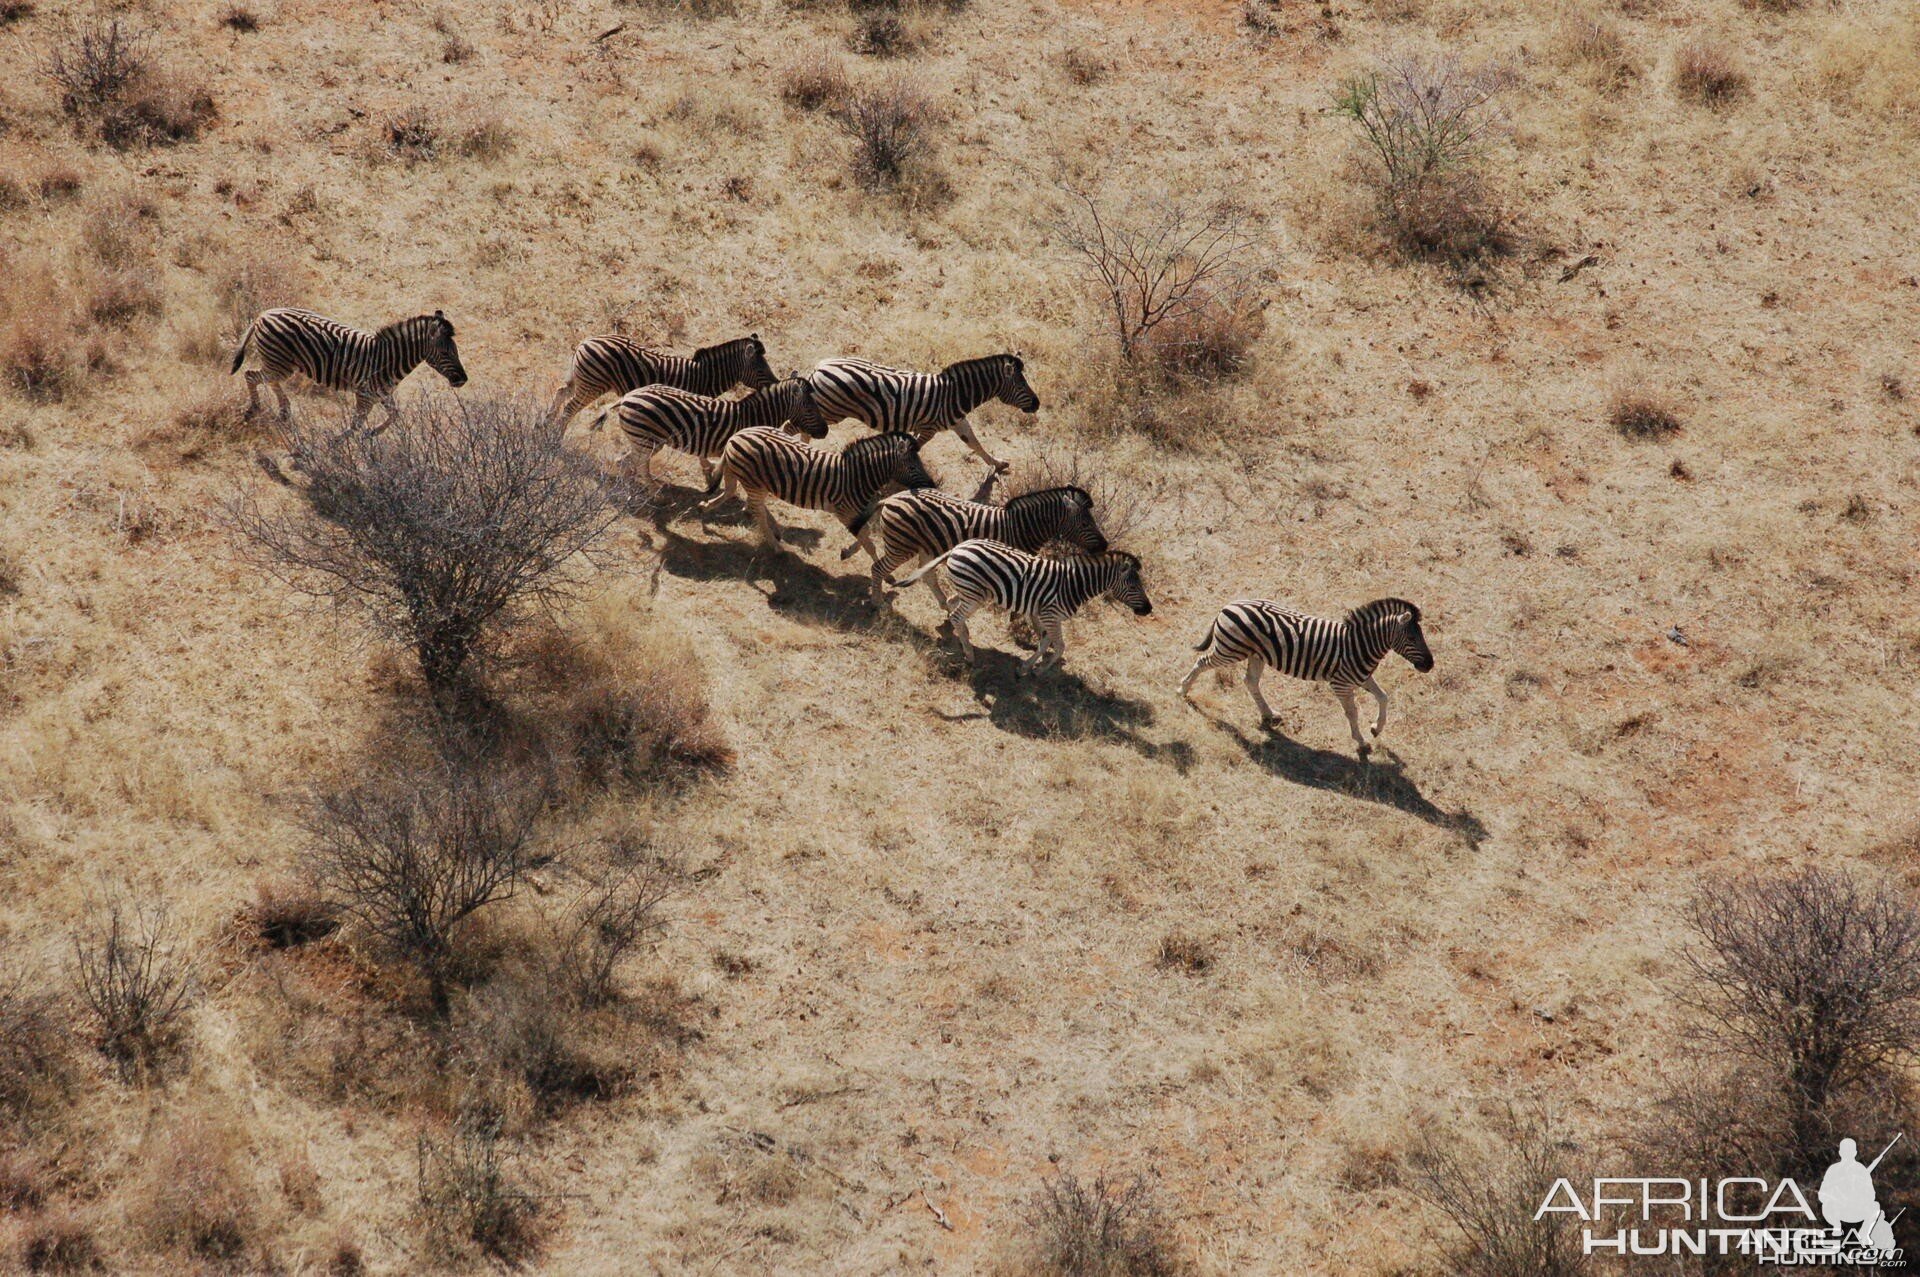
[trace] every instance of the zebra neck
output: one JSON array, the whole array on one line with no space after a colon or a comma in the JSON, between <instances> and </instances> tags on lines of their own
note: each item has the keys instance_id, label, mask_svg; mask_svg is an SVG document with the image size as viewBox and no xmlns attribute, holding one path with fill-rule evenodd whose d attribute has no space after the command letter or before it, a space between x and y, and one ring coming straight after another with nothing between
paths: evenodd
<instances>
[{"instance_id":1,"label":"zebra neck","mask_svg":"<svg viewBox=\"0 0 1920 1277\"><path fill-rule=\"evenodd\" d=\"M730 352L716 352L714 356L707 359L683 359L686 369L686 385L691 392L713 397L719 397L738 380L742 361Z\"/></svg>"},{"instance_id":2,"label":"zebra neck","mask_svg":"<svg viewBox=\"0 0 1920 1277\"><path fill-rule=\"evenodd\" d=\"M989 400L998 388L1000 380L995 367L989 363L961 365L947 370L941 376L950 408L954 415L965 415Z\"/></svg>"},{"instance_id":3,"label":"zebra neck","mask_svg":"<svg viewBox=\"0 0 1920 1277\"><path fill-rule=\"evenodd\" d=\"M1392 648L1391 636L1385 632L1378 621L1370 619L1350 623L1356 640L1352 648L1358 673L1369 676Z\"/></svg>"},{"instance_id":4,"label":"zebra neck","mask_svg":"<svg viewBox=\"0 0 1920 1277\"><path fill-rule=\"evenodd\" d=\"M1016 513L1003 508L994 511L988 517L988 526L993 529L991 535L1030 553L1050 539L1056 533L1060 521L1058 510L1050 506L1031 509L1024 509Z\"/></svg>"},{"instance_id":5,"label":"zebra neck","mask_svg":"<svg viewBox=\"0 0 1920 1277\"><path fill-rule=\"evenodd\" d=\"M381 330L374 335L373 342L378 361L382 366L409 372L424 359L425 343L413 324L409 322Z\"/></svg>"},{"instance_id":6,"label":"zebra neck","mask_svg":"<svg viewBox=\"0 0 1920 1277\"><path fill-rule=\"evenodd\" d=\"M1060 576L1060 600L1071 610L1076 610L1091 599L1103 593L1111 586L1115 568L1110 565L1084 562L1066 562L1058 565Z\"/></svg>"},{"instance_id":7,"label":"zebra neck","mask_svg":"<svg viewBox=\"0 0 1920 1277\"><path fill-rule=\"evenodd\" d=\"M794 396L791 388L784 387L756 392L735 404L736 418L741 428L779 425L791 415L791 402Z\"/></svg>"}]
</instances>

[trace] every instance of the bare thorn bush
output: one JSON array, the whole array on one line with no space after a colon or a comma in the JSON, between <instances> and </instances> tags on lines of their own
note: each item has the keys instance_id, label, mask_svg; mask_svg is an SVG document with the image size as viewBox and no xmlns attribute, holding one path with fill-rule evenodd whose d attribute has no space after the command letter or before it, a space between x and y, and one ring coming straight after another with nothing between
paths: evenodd
<instances>
[{"instance_id":1,"label":"bare thorn bush","mask_svg":"<svg viewBox=\"0 0 1920 1277\"><path fill-rule=\"evenodd\" d=\"M466 399L441 396L415 404L384 432L295 430L292 452L307 481L297 505L268 507L248 494L229 502L228 516L266 570L303 593L361 610L379 632L408 643L437 702L446 708L457 699L468 664L494 638L571 597L605 546L619 514L613 488L591 459L563 445L558 434L545 428L543 406L525 398Z\"/></svg>"},{"instance_id":2,"label":"bare thorn bush","mask_svg":"<svg viewBox=\"0 0 1920 1277\"><path fill-rule=\"evenodd\" d=\"M1551 1214L1535 1222L1534 1210L1561 1175L1578 1180L1576 1170L1567 1164L1574 1147L1562 1140L1546 1115L1506 1110L1495 1137L1498 1152L1430 1136L1409 1156L1410 1174L1404 1182L1412 1193L1440 1209L1462 1236L1445 1256L1446 1271L1464 1277L1567 1277L1590 1270L1577 1228L1563 1214Z\"/></svg>"},{"instance_id":3,"label":"bare thorn bush","mask_svg":"<svg viewBox=\"0 0 1920 1277\"><path fill-rule=\"evenodd\" d=\"M1334 110L1354 123L1363 147L1378 214L1390 237L1410 256L1461 265L1507 254L1513 246L1499 204L1478 167L1491 140L1505 124L1498 99L1515 82L1512 74L1500 66L1466 67L1456 59L1402 58L1348 78L1335 95Z\"/></svg>"},{"instance_id":4,"label":"bare thorn bush","mask_svg":"<svg viewBox=\"0 0 1920 1277\"><path fill-rule=\"evenodd\" d=\"M920 89L906 78L895 78L882 84L856 91L847 102L843 123L855 141L854 174L860 185L871 192L911 192L914 187L936 181L939 175L932 167L930 127L935 115L932 103Z\"/></svg>"},{"instance_id":5,"label":"bare thorn bush","mask_svg":"<svg viewBox=\"0 0 1920 1277\"><path fill-rule=\"evenodd\" d=\"M417 1144L417 1195L419 1210L431 1236L455 1252L445 1258L454 1259L476 1247L483 1254L513 1265L535 1256L541 1244L539 1199L529 1193L511 1169L497 1121L472 1119L461 1122L448 1138L436 1138L422 1133Z\"/></svg>"},{"instance_id":6,"label":"bare thorn bush","mask_svg":"<svg viewBox=\"0 0 1920 1277\"><path fill-rule=\"evenodd\" d=\"M1173 1277L1190 1271L1190 1266L1179 1253L1168 1226L1145 1179L1136 1178L1123 1186L1098 1176L1089 1184L1064 1171L1044 1184L1025 1209L1025 1272L1037 1277Z\"/></svg>"},{"instance_id":7,"label":"bare thorn bush","mask_svg":"<svg viewBox=\"0 0 1920 1277\"><path fill-rule=\"evenodd\" d=\"M194 980L180 952L166 907L157 901L130 902L117 894L98 906L91 930L75 937L77 986L95 1022L95 1042L101 1051L127 1070L151 1070L180 1047L181 1018L191 1002Z\"/></svg>"},{"instance_id":8,"label":"bare thorn bush","mask_svg":"<svg viewBox=\"0 0 1920 1277\"><path fill-rule=\"evenodd\" d=\"M119 16L100 16L72 25L49 53L40 69L59 95L61 109L77 130L117 148L193 141L218 115L212 97L155 65L150 55L151 35L145 28Z\"/></svg>"},{"instance_id":9,"label":"bare thorn bush","mask_svg":"<svg viewBox=\"0 0 1920 1277\"><path fill-rule=\"evenodd\" d=\"M1722 47L1703 41L1693 41L1682 47L1677 55L1674 72L1674 89L1682 100L1711 108L1727 106L1745 96L1748 90L1748 76Z\"/></svg>"},{"instance_id":10,"label":"bare thorn bush","mask_svg":"<svg viewBox=\"0 0 1920 1277\"><path fill-rule=\"evenodd\" d=\"M653 855L643 854L590 880L572 906L564 930L557 965L572 1000L587 1008L607 1005L618 997L617 967L635 948L656 938L666 925L659 909L683 879L674 861Z\"/></svg>"},{"instance_id":11,"label":"bare thorn bush","mask_svg":"<svg viewBox=\"0 0 1920 1277\"><path fill-rule=\"evenodd\" d=\"M1797 1150L1812 1157L1826 1141L1819 1116L1839 1093L1920 1060L1920 912L1890 888L1872 887L1824 870L1809 869L1785 878L1749 878L1715 883L1688 906L1685 917L1698 939L1684 954L1689 978L1676 991L1680 1001L1698 1014L1707 1041L1740 1061L1780 1072L1795 1126Z\"/></svg>"},{"instance_id":12,"label":"bare thorn bush","mask_svg":"<svg viewBox=\"0 0 1920 1277\"><path fill-rule=\"evenodd\" d=\"M1244 371L1263 323L1258 289L1264 262L1247 211L1228 201L1201 202L1163 193L1127 207L1113 207L1088 191L1064 188L1065 209L1049 225L1096 291L1121 358L1129 366L1153 368L1166 375L1216 378Z\"/></svg>"},{"instance_id":13,"label":"bare thorn bush","mask_svg":"<svg viewBox=\"0 0 1920 1277\"><path fill-rule=\"evenodd\" d=\"M485 907L513 896L537 861L534 827L547 802L547 779L534 770L451 756L406 766L315 797L306 814L307 840L303 868L324 894L399 959L411 965L425 981L432 1009L441 1017L448 1011L462 924Z\"/></svg>"}]
</instances>

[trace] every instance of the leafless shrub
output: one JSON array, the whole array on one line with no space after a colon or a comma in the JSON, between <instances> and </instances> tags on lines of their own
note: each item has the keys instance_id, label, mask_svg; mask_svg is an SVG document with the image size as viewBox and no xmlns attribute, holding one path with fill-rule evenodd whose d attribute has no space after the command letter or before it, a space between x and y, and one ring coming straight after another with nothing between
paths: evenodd
<instances>
[{"instance_id":1,"label":"leafless shrub","mask_svg":"<svg viewBox=\"0 0 1920 1277\"><path fill-rule=\"evenodd\" d=\"M293 453L307 480L300 507L268 511L251 496L236 497L228 515L266 570L307 594L364 609L378 630L410 644L428 685L444 708L456 701L464 669L490 639L569 597L603 546L619 514L611 486L590 459L564 446L556 433L543 428L543 405L523 398L457 400L449 396L419 402L383 433L294 431Z\"/></svg>"},{"instance_id":2,"label":"leafless shrub","mask_svg":"<svg viewBox=\"0 0 1920 1277\"><path fill-rule=\"evenodd\" d=\"M1044 446L1020 463L1007 477L1005 491L1007 499L1048 488L1079 487L1092 497L1094 517L1111 545L1124 548L1152 511L1177 508L1178 495L1163 478L1118 477L1113 470L1073 448L1056 445Z\"/></svg>"},{"instance_id":3,"label":"leafless shrub","mask_svg":"<svg viewBox=\"0 0 1920 1277\"><path fill-rule=\"evenodd\" d=\"M1132 366L1152 361L1165 372L1217 375L1244 367L1259 315L1258 282L1263 262L1245 210L1225 200L1204 205L1165 192L1128 208L1115 209L1087 191L1064 187L1065 209L1049 226L1097 290L1123 361Z\"/></svg>"},{"instance_id":4,"label":"leafless shrub","mask_svg":"<svg viewBox=\"0 0 1920 1277\"><path fill-rule=\"evenodd\" d=\"M1137 1178L1122 1187L1101 1176L1086 1185L1064 1170L1045 1184L1025 1208L1027 1267L1023 1270L1039 1277L1171 1277L1189 1271L1190 1266L1177 1252L1171 1232L1145 1180Z\"/></svg>"},{"instance_id":5,"label":"leafless shrub","mask_svg":"<svg viewBox=\"0 0 1920 1277\"><path fill-rule=\"evenodd\" d=\"M1175 930L1163 936L1153 964L1161 970L1177 970L1192 974L1203 974L1213 966L1214 956L1211 946L1199 937Z\"/></svg>"},{"instance_id":6,"label":"leafless shrub","mask_svg":"<svg viewBox=\"0 0 1920 1277\"><path fill-rule=\"evenodd\" d=\"M48 54L41 71L59 92L62 111L77 122L93 122L118 107L126 94L147 71L150 35L144 28L118 17L102 17L69 29Z\"/></svg>"},{"instance_id":7,"label":"leafless shrub","mask_svg":"<svg viewBox=\"0 0 1920 1277\"><path fill-rule=\"evenodd\" d=\"M907 56L920 49L922 37L899 13L880 9L872 9L861 14L849 39L849 46L854 52L867 56L886 59Z\"/></svg>"},{"instance_id":8,"label":"leafless shrub","mask_svg":"<svg viewBox=\"0 0 1920 1277\"><path fill-rule=\"evenodd\" d=\"M0 1119L15 1127L29 1126L67 1093L72 1071L68 1034L62 1023L57 1002L51 995L31 990L25 976L17 972L0 979Z\"/></svg>"},{"instance_id":9,"label":"leafless shrub","mask_svg":"<svg viewBox=\"0 0 1920 1277\"><path fill-rule=\"evenodd\" d=\"M906 78L896 78L878 86L856 91L847 104L844 123L856 142L854 174L863 187L872 191L897 190L928 165L931 146L929 129L934 113L929 99Z\"/></svg>"},{"instance_id":10,"label":"leafless shrub","mask_svg":"<svg viewBox=\"0 0 1920 1277\"><path fill-rule=\"evenodd\" d=\"M455 755L400 768L314 798L306 814L307 843L303 867L328 898L424 978L435 1015L446 1015L461 925L477 911L513 895L536 860L532 834L547 797L545 778L531 768L498 766Z\"/></svg>"},{"instance_id":11,"label":"leafless shrub","mask_svg":"<svg viewBox=\"0 0 1920 1277\"><path fill-rule=\"evenodd\" d=\"M1337 91L1333 108L1355 124L1364 148L1379 215L1394 239L1411 255L1459 265L1505 254L1512 246L1498 204L1475 167L1489 141L1504 123L1497 99L1513 82L1513 75L1497 65L1468 69L1455 59L1404 58L1348 78Z\"/></svg>"},{"instance_id":12,"label":"leafless shrub","mask_svg":"<svg viewBox=\"0 0 1920 1277\"><path fill-rule=\"evenodd\" d=\"M469 997L455 1033L468 1082L470 1104L502 1119L525 1108L540 1116L549 1116L579 1102L612 1098L626 1090L639 1066L639 1054L610 1030L610 1018L581 1008L556 981L557 973L536 965L507 967Z\"/></svg>"},{"instance_id":13,"label":"leafless shrub","mask_svg":"<svg viewBox=\"0 0 1920 1277\"><path fill-rule=\"evenodd\" d=\"M92 932L75 937L77 985L96 1022L95 1042L99 1049L126 1069L149 1069L161 1062L179 1046L180 1019L189 1004L193 987L190 971L178 951L166 908L158 902L131 903L116 894L103 902L104 920L96 918Z\"/></svg>"},{"instance_id":14,"label":"leafless shrub","mask_svg":"<svg viewBox=\"0 0 1920 1277\"><path fill-rule=\"evenodd\" d=\"M497 1122L481 1119L462 1121L450 1137L441 1140L422 1133L417 1144L417 1193L420 1212L430 1232L444 1243L463 1249L470 1245L499 1260L515 1265L538 1252L541 1240L539 1200L527 1191L510 1169Z\"/></svg>"},{"instance_id":15,"label":"leafless shrub","mask_svg":"<svg viewBox=\"0 0 1920 1277\"><path fill-rule=\"evenodd\" d=\"M1577 1230L1564 1214L1551 1214L1535 1222L1533 1214L1558 1177L1578 1175L1567 1163L1573 1147L1561 1139L1546 1116L1507 1110L1497 1133L1498 1154L1464 1147L1458 1142L1429 1137L1409 1156L1408 1189L1442 1211L1463 1237L1446 1255L1446 1271L1465 1277L1565 1277L1590 1270Z\"/></svg>"},{"instance_id":16,"label":"leafless shrub","mask_svg":"<svg viewBox=\"0 0 1920 1277\"><path fill-rule=\"evenodd\" d=\"M218 108L210 93L171 74L154 71L144 75L132 93L125 98L122 109L103 118L102 137L108 144L122 149L138 145L168 145L196 140L218 117Z\"/></svg>"},{"instance_id":17,"label":"leafless shrub","mask_svg":"<svg viewBox=\"0 0 1920 1277\"><path fill-rule=\"evenodd\" d=\"M621 960L639 945L658 935L666 925L658 910L682 879L673 861L644 853L633 856L631 862L591 880L572 906L555 965L573 1001L588 1008L610 1004L618 994L615 971Z\"/></svg>"},{"instance_id":18,"label":"leafless shrub","mask_svg":"<svg viewBox=\"0 0 1920 1277\"><path fill-rule=\"evenodd\" d=\"M852 93L852 88L845 67L839 58L825 51L820 51L788 67L781 77L781 93L784 100L799 109L810 112L824 110L837 112L845 109Z\"/></svg>"},{"instance_id":19,"label":"leafless shrub","mask_svg":"<svg viewBox=\"0 0 1920 1277\"><path fill-rule=\"evenodd\" d=\"M1703 41L1693 41L1682 47L1676 58L1674 77L1675 90L1682 100L1713 108L1729 105L1746 94L1748 87L1748 76L1720 46Z\"/></svg>"},{"instance_id":20,"label":"leafless shrub","mask_svg":"<svg viewBox=\"0 0 1920 1277\"><path fill-rule=\"evenodd\" d=\"M1785 878L1747 878L1716 883L1697 895L1684 916L1699 940L1684 953L1689 978L1676 990L1679 1001L1699 1014L1707 1040L1735 1058L1780 1073L1794 1124L1796 1148L1810 1152L1825 1140L1816 1123L1838 1093L1910 1064L1920 1053L1920 912L1889 888L1870 887L1824 870L1810 869Z\"/></svg>"},{"instance_id":21,"label":"leafless shrub","mask_svg":"<svg viewBox=\"0 0 1920 1277\"><path fill-rule=\"evenodd\" d=\"M1647 389L1627 386L1616 389L1609 402L1608 419L1619 432L1627 437L1641 439L1658 439L1671 436L1681 429L1682 423L1675 409L1664 398Z\"/></svg>"}]
</instances>

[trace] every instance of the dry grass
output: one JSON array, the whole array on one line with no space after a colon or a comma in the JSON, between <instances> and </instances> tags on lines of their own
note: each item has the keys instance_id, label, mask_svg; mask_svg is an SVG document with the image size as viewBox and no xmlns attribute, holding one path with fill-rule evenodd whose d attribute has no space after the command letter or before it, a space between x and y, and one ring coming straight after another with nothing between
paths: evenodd
<instances>
[{"instance_id":1,"label":"dry grass","mask_svg":"<svg viewBox=\"0 0 1920 1277\"><path fill-rule=\"evenodd\" d=\"M188 1113L156 1133L144 1159L144 1178L135 1210L141 1226L157 1248L223 1267L242 1263L255 1238L257 1205L251 1184L250 1155L244 1135L229 1124L199 1113Z\"/></svg>"},{"instance_id":2,"label":"dry grass","mask_svg":"<svg viewBox=\"0 0 1920 1277\"><path fill-rule=\"evenodd\" d=\"M844 63L833 54L821 51L788 67L782 76L781 95L784 100L803 111L839 111L844 109L852 93L852 88Z\"/></svg>"},{"instance_id":3,"label":"dry grass","mask_svg":"<svg viewBox=\"0 0 1920 1277\"><path fill-rule=\"evenodd\" d=\"M10 970L64 972L97 878L164 888L204 986L179 1024L186 1068L131 1087L88 1044L92 1015L44 976L72 1085L24 1100L0 1163L0 1270L392 1272L493 1266L467 1212L424 1226L415 1139L497 1119L507 1170L543 1203L528 1272L982 1271L1025 1236L1021 1205L1060 1164L1118 1181L1149 1165L1170 1252L1204 1272L1453 1272L1454 1222L1408 1196L1422 1131L1482 1129L1471 1098L1537 1089L1583 1151L1624 1144L1685 1054L1672 993L1685 897L1720 870L1872 863L1915 885L1904 843L1920 762L1902 733L1920 646L1911 612L1913 371L1900 334L1910 251L1914 41L1900 11L1855 3L1772 16L1701 0L1507 7L1410 0L1271 7L1293 30L1259 44L1238 34L1233 4L1153 3L898 8L930 40L890 62L846 50L870 9L771 0L695 21L683 6L534 4L494 18L393 5L379 24L250 0L256 34L171 0L112 10L152 26L151 65L218 96L218 123L165 150L115 149L33 73L85 9L43 1L2 33L25 75L0 99L0 861ZM979 409L980 436L1022 469L1058 448L1095 488L1136 502L1121 544L1145 555L1152 618L1085 608L1059 673L1018 678L995 619L971 672L947 659L926 590L875 613L832 520L781 510L793 539L769 556L728 511L703 524L684 457L659 508L611 525L613 556L497 652L481 720L555 773L532 870L465 928L443 1019L355 924L331 933L299 875L301 793L427 734L412 660L246 569L209 513L237 492L298 503L253 467L277 429L233 419L245 389L225 372L242 324L272 303L368 322L445 307L475 379L458 401L552 386L577 339L616 326L650 344L759 331L781 371L845 353L912 368L1020 349L1043 410ZM1494 288L1464 293L1398 238L1327 101L1343 75L1407 51L1515 57L1509 121L1468 165L1527 235ZM1123 369L1096 305L1041 227L1065 183L1104 199L1167 189L1246 208L1266 247L1259 323L1192 374ZM1361 767L1325 691L1268 675L1283 731L1262 733L1234 677L1174 692L1207 619L1231 597L1275 597L1323 612L1389 593L1422 603L1439 665L1424 678L1386 664L1391 752ZM903 73L930 107L919 150L935 186L861 184L834 75L810 89L786 70L824 49L868 91ZM1661 1109L1681 1147L1752 1168L1781 1128L1758 1079L1711 1076ZM236 1228L149 1225L150 1158L197 1119L227 1146ZM677 890L602 982L602 929L575 912L624 844L684 850ZM1671 58L1689 41L1722 42L1752 79L1755 102L1710 112L1675 97ZM1628 445L1607 418L1610 387L1651 384L1685 430ZM950 434L927 444L949 491L971 496L983 469ZM388 156L384 124L416 108L434 131L432 159ZM1876 1090L1828 1115L1866 1130L1912 1101ZM1204 938L1208 971L1154 965L1165 936ZM295 390L302 425L334 427L340 397ZM1683 1162L1623 1149L1595 1159L1629 1173ZM601 462L612 441L575 427L566 447Z\"/></svg>"}]
</instances>

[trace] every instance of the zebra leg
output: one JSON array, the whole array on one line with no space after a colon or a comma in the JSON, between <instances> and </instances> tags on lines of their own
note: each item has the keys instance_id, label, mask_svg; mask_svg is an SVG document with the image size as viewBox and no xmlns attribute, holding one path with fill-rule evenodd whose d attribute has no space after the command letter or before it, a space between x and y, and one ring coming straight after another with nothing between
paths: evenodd
<instances>
[{"instance_id":1,"label":"zebra leg","mask_svg":"<svg viewBox=\"0 0 1920 1277\"><path fill-rule=\"evenodd\" d=\"M1371 752L1372 747L1363 736L1360 725L1355 695L1357 689L1350 687L1336 687L1332 690L1339 700L1346 715L1352 737L1356 745L1360 758L1366 759Z\"/></svg>"},{"instance_id":2,"label":"zebra leg","mask_svg":"<svg viewBox=\"0 0 1920 1277\"><path fill-rule=\"evenodd\" d=\"M763 545L770 549L777 548L780 541L780 532L771 515L764 495L751 495L748 499Z\"/></svg>"},{"instance_id":3,"label":"zebra leg","mask_svg":"<svg viewBox=\"0 0 1920 1277\"><path fill-rule=\"evenodd\" d=\"M368 438L374 437L384 432L399 416L397 405L391 393L378 397L377 406L384 410L385 415L379 426L368 430ZM370 414L364 410L361 415L363 424Z\"/></svg>"},{"instance_id":4,"label":"zebra leg","mask_svg":"<svg viewBox=\"0 0 1920 1277\"><path fill-rule=\"evenodd\" d=\"M970 634L967 624L967 618L976 605L964 597L958 598L948 613L948 624L959 644L966 661L972 665L975 661L975 651L970 639Z\"/></svg>"},{"instance_id":5,"label":"zebra leg","mask_svg":"<svg viewBox=\"0 0 1920 1277\"><path fill-rule=\"evenodd\" d=\"M1062 665L1064 658L1064 636L1061 622L1056 620L1042 622L1039 627L1040 638L1034 657L1036 669Z\"/></svg>"},{"instance_id":6,"label":"zebra leg","mask_svg":"<svg viewBox=\"0 0 1920 1277\"><path fill-rule=\"evenodd\" d=\"M1377 715L1370 734L1376 739L1380 736L1387 722L1388 702L1387 694L1379 686L1371 675L1363 685L1376 699L1378 706Z\"/></svg>"},{"instance_id":7,"label":"zebra leg","mask_svg":"<svg viewBox=\"0 0 1920 1277\"><path fill-rule=\"evenodd\" d=\"M1180 683L1180 692L1183 697L1190 698L1190 690L1195 679L1205 670L1231 664L1232 660L1223 658L1216 652L1210 650L1200 655Z\"/></svg>"},{"instance_id":8,"label":"zebra leg","mask_svg":"<svg viewBox=\"0 0 1920 1277\"><path fill-rule=\"evenodd\" d=\"M291 405L282 380L273 380L269 382L278 402L280 423L284 426L290 422Z\"/></svg>"},{"instance_id":9,"label":"zebra leg","mask_svg":"<svg viewBox=\"0 0 1920 1277\"><path fill-rule=\"evenodd\" d=\"M248 403L244 419L251 419L257 412L259 408L258 395L258 388L261 382L265 380L264 374L254 370L248 370L245 375L245 379L248 396Z\"/></svg>"},{"instance_id":10,"label":"zebra leg","mask_svg":"<svg viewBox=\"0 0 1920 1277\"><path fill-rule=\"evenodd\" d=\"M975 453L992 466L996 473L1004 473L1009 469L1010 463L995 457L985 449L976 436L968 418L963 415L953 423L952 429L969 447Z\"/></svg>"},{"instance_id":11,"label":"zebra leg","mask_svg":"<svg viewBox=\"0 0 1920 1277\"><path fill-rule=\"evenodd\" d=\"M704 514L716 508L723 502L737 495L737 483L734 477L721 469L721 484L719 490L698 505L698 509Z\"/></svg>"},{"instance_id":12,"label":"zebra leg","mask_svg":"<svg viewBox=\"0 0 1920 1277\"><path fill-rule=\"evenodd\" d=\"M1264 675L1265 663L1262 657L1256 653L1249 656L1245 676L1246 686L1260 713L1260 724L1262 728L1269 728L1275 723L1276 717L1265 700L1261 690L1261 681Z\"/></svg>"},{"instance_id":13,"label":"zebra leg","mask_svg":"<svg viewBox=\"0 0 1920 1277\"><path fill-rule=\"evenodd\" d=\"M570 376L557 393L548 412L550 423L563 431L579 407L574 401L576 397L575 383Z\"/></svg>"},{"instance_id":14,"label":"zebra leg","mask_svg":"<svg viewBox=\"0 0 1920 1277\"><path fill-rule=\"evenodd\" d=\"M698 458L702 471L704 489L709 492L713 491L718 468L717 464L704 457ZM651 476L650 464L648 472Z\"/></svg>"}]
</instances>

